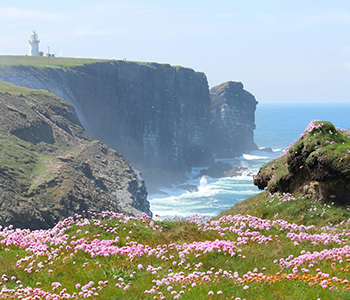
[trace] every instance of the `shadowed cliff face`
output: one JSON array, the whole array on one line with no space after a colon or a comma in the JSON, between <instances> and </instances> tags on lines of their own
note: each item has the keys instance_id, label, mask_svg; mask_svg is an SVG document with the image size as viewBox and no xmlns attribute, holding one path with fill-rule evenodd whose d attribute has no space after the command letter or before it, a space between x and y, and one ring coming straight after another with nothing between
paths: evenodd
<instances>
[{"instance_id":1,"label":"shadowed cliff face","mask_svg":"<svg viewBox=\"0 0 350 300\"><path fill-rule=\"evenodd\" d=\"M203 73L197 73L192 70L183 68L174 68L168 65L151 64L147 66L124 62L88 65L76 68L74 73L69 73L67 77L70 89L80 106L85 119L88 124L88 129L93 137L98 138L123 154L134 163L150 168L170 168L177 171L182 171L192 166L208 164L210 155L208 148L206 135L208 131L210 101L209 101L207 80Z\"/></svg>"},{"instance_id":2,"label":"shadowed cliff face","mask_svg":"<svg viewBox=\"0 0 350 300\"><path fill-rule=\"evenodd\" d=\"M222 88L212 88L212 99L216 108L211 107L207 80L205 74L181 67L174 67L165 64L147 63L143 64L123 61L112 61L108 62L88 64L82 66L39 69L21 66L0 69L0 77L15 84L37 89L45 89L71 102L81 123L89 135L107 144L122 154L141 170L147 181L151 178L145 174L156 174L163 180L170 173L179 174L194 166L209 166L213 161L213 152L221 157L238 155L256 148L253 141L254 117L256 102L253 96L244 90L240 83L232 89L232 83L228 83ZM231 97L239 97L239 102L231 101ZM168 179L173 182L174 177Z\"/></svg>"}]
</instances>

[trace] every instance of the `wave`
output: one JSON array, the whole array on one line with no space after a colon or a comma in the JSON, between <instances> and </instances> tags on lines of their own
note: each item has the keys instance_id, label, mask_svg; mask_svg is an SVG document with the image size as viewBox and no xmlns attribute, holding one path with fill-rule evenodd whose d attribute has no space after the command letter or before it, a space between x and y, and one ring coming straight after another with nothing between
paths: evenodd
<instances>
[{"instance_id":1,"label":"wave","mask_svg":"<svg viewBox=\"0 0 350 300\"><path fill-rule=\"evenodd\" d=\"M232 177L214 178L208 176L204 176L194 179L194 177L204 168L194 168L186 174L190 179L183 184L181 189L181 185L162 189L160 193L149 195L148 199L150 203L153 214L158 215L160 219L171 218L176 215L178 217L185 217L195 215L201 215L207 217L214 216L240 202L247 198L259 193L258 189L253 183L253 177L250 172L256 173L261 165L282 153L282 149L275 149L271 152L257 150L249 154L245 154L240 157L225 159L218 159L216 160L246 167L249 170L241 175ZM198 189L191 191L187 191L186 186L193 186Z\"/></svg>"}]
</instances>

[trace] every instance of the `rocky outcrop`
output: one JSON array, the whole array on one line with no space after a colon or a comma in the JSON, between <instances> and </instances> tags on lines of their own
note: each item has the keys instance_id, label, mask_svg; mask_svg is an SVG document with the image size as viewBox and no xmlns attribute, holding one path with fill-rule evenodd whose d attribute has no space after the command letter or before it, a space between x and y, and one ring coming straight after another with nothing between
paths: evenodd
<instances>
[{"instance_id":1,"label":"rocky outcrop","mask_svg":"<svg viewBox=\"0 0 350 300\"><path fill-rule=\"evenodd\" d=\"M152 215L147 197L147 193L144 182L139 172L133 169L128 161L113 149L89 137L81 127L69 103L51 94L40 92L34 92L28 91L26 95L21 94L17 96L7 93L0 93L0 146L1 150L0 163L0 225L5 226L12 225L16 227L35 229L51 227L64 218L89 211L98 212L109 210L135 216L144 213Z\"/></svg>"},{"instance_id":2,"label":"rocky outcrop","mask_svg":"<svg viewBox=\"0 0 350 300\"><path fill-rule=\"evenodd\" d=\"M240 82L234 82L230 81L214 87L210 89L211 109L211 121L213 153L215 153L217 157L222 158L234 157L257 149L254 139L253 131L255 128L255 111L257 102L252 94L243 89L243 84Z\"/></svg>"},{"instance_id":3,"label":"rocky outcrop","mask_svg":"<svg viewBox=\"0 0 350 300\"><path fill-rule=\"evenodd\" d=\"M285 192L297 193L321 202L334 202L341 205L350 204L350 132L346 130L337 129L330 122L324 121L312 121L308 126L298 141L289 147L285 154L263 166L255 177L254 183L260 189L266 189L273 193L278 191Z\"/></svg>"},{"instance_id":4,"label":"rocky outcrop","mask_svg":"<svg viewBox=\"0 0 350 300\"><path fill-rule=\"evenodd\" d=\"M171 182L182 177L183 172L194 166L207 166L213 163L213 151L220 157L239 155L256 148L253 139L255 100L253 96L244 90L241 83L228 83L212 89L210 100L207 80L205 74L186 68L154 63L140 63L124 61L108 61L96 63L86 64L82 66L36 68L29 66L0 67L0 79L22 86L49 91L68 101L72 104L81 123L89 135L103 142L124 155L133 165L142 170L148 185L152 181L163 185L166 177Z\"/></svg>"}]
</instances>

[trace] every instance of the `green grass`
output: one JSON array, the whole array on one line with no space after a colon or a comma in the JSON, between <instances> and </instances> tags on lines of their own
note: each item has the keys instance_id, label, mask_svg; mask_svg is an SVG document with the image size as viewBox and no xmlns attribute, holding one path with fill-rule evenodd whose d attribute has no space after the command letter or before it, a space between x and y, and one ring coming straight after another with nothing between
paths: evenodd
<instances>
[{"instance_id":1,"label":"green grass","mask_svg":"<svg viewBox=\"0 0 350 300\"><path fill-rule=\"evenodd\" d=\"M103 62L118 62L114 59L101 59L83 58L61 57L49 57L51 58L46 57L20 56L0 56L0 67L3 66L7 67L16 66L29 66L39 68L47 67L54 68L81 66L88 64ZM153 68L155 68L154 64L159 64L154 62L126 61L127 62L136 63L140 65L147 66ZM181 66L175 66L178 68Z\"/></svg>"},{"instance_id":2,"label":"green grass","mask_svg":"<svg viewBox=\"0 0 350 300\"><path fill-rule=\"evenodd\" d=\"M26 94L33 93L33 90L28 88L15 85L14 84L2 81L0 81L0 91L3 93L10 93L16 95L22 94Z\"/></svg>"},{"instance_id":3,"label":"green grass","mask_svg":"<svg viewBox=\"0 0 350 300\"><path fill-rule=\"evenodd\" d=\"M41 153L35 150L33 145L15 137L0 136L0 163L3 179L1 183L2 186L5 190L11 186L15 189L21 190L24 194L32 192L42 184L53 179L59 170L58 166L63 164L55 157ZM9 175L12 179L7 178Z\"/></svg>"},{"instance_id":4,"label":"green grass","mask_svg":"<svg viewBox=\"0 0 350 300\"><path fill-rule=\"evenodd\" d=\"M98 294L91 295L91 299L173 299L177 295L182 299L263 299L348 299L350 295L350 285L344 280L348 278L350 267L349 260L344 254L342 261L335 259L324 259L303 263L299 266L294 278L288 278L294 266L286 267L275 262L292 256L297 257L308 251L318 253L325 249L341 248L348 244L350 230L349 211L330 205L322 218L308 218L305 211L304 219L311 227L301 230L310 236L324 234L340 237L340 242L320 242L314 243L310 240L298 241L298 245L289 237L290 233L299 233L293 223L302 223L298 213L292 213L289 217L289 223L294 229L272 222L279 219L271 214L277 211L287 216L290 210L295 210L295 203L303 203L303 199L281 202L281 197L269 198L263 193L241 203L212 221L202 222L198 220L188 221L154 221L147 219L118 216L111 219L95 215L94 220L79 219L81 223L65 221L57 231L13 233L7 229L0 234L0 240L5 241L5 236L16 238L22 235L22 245L9 242L0 244L0 268L9 280L5 284L4 279L0 281L18 292L20 283L25 287L39 287L46 292L59 294L63 288L71 295L82 291L75 284L85 285L92 281L94 283L86 289ZM269 211L266 216L270 223L261 219L236 215L232 218L231 213L264 214ZM103 243L109 243L110 247L125 249L124 253L113 254L107 250L103 251ZM201 249L182 252L192 244L204 242ZM233 256L226 246L227 241L236 245ZM36 245L49 246L45 251L34 252ZM127 255L129 249L139 249L139 255ZM324 227L329 220L338 220L343 222ZM223 246L216 248L205 247L210 242L216 245L221 242ZM62 285L57 289L53 289L52 282L58 282ZM318 284L329 276L325 287ZM311 200L307 200L304 206L315 205ZM154 288L154 294L146 293ZM303 268L309 269L307 273L302 272ZM236 271L239 279L234 278ZM84 296L77 295L78 300ZM8 299L1 295L0 299ZM17 279L11 280L12 275ZM266 239L262 243L259 239Z\"/></svg>"},{"instance_id":5,"label":"green grass","mask_svg":"<svg viewBox=\"0 0 350 300\"><path fill-rule=\"evenodd\" d=\"M0 136L0 164L1 168L12 175L21 185L26 186L30 185L30 177L27 176L27 174L31 174L39 161L39 154L34 151L33 150L30 144L16 138L12 138Z\"/></svg>"},{"instance_id":6,"label":"green grass","mask_svg":"<svg viewBox=\"0 0 350 300\"><path fill-rule=\"evenodd\" d=\"M337 224L344 220L350 219L350 210L349 205L345 206L340 206L333 203L322 203L311 198L305 198L300 195L285 193L276 193L272 194L268 192L262 192L255 196L249 198L235 205L228 210L220 214L216 219L228 214L235 215L235 214L250 215L266 219L275 220L280 218L289 222L307 226L312 225L316 225L322 227L331 224Z\"/></svg>"},{"instance_id":7,"label":"green grass","mask_svg":"<svg viewBox=\"0 0 350 300\"><path fill-rule=\"evenodd\" d=\"M81 66L87 64L99 62L111 61L106 59L94 59L82 58L50 57L48 60L48 57L18 56L0 56L0 66L17 66L21 65L25 66L42 67L60 67Z\"/></svg>"}]
</instances>

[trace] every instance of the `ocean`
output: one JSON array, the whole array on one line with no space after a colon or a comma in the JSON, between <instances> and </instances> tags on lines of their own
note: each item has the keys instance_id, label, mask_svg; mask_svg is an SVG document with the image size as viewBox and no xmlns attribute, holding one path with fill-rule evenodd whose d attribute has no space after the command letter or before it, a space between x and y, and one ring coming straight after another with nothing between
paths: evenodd
<instances>
[{"instance_id":1,"label":"ocean","mask_svg":"<svg viewBox=\"0 0 350 300\"><path fill-rule=\"evenodd\" d=\"M337 127L348 129L350 126L350 103L328 103L314 104L316 103L281 104L271 103L267 104L259 103L255 115L256 128L254 132L254 138L255 142L259 148L272 148L274 152L254 151L249 154L245 154L240 157L229 159L223 159L222 161L246 167L255 173L259 170L260 166L281 154L290 144L299 139L300 134L304 131L308 124L313 120L331 121ZM260 192L253 184L253 177L243 174L243 176L219 178L207 178L189 179L185 184L196 185L199 191L193 192L189 192L180 188L175 185L170 189L163 189L159 194L150 194L148 197L153 215L160 219L169 218L185 218L192 215L199 215L207 217L215 216L224 210L228 209L237 203ZM199 173L200 169L196 168L186 176L192 178Z\"/></svg>"}]
</instances>

